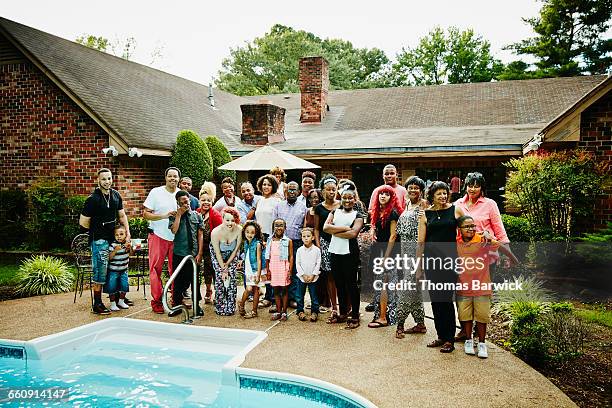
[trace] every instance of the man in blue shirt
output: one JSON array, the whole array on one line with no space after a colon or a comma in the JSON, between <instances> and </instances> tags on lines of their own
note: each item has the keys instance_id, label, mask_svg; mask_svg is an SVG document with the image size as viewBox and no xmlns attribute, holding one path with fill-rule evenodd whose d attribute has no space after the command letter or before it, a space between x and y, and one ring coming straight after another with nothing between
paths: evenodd
<instances>
[{"instance_id":1,"label":"man in blue shirt","mask_svg":"<svg viewBox=\"0 0 612 408\"><path fill-rule=\"evenodd\" d=\"M257 203L262 197L254 194L254 190L253 185L248 181L246 181L241 184L240 188L242 200L236 204L236 209L238 210L240 217L240 223L243 224L248 220L255 220L255 210Z\"/></svg>"},{"instance_id":2,"label":"man in blue shirt","mask_svg":"<svg viewBox=\"0 0 612 408\"><path fill-rule=\"evenodd\" d=\"M282 218L286 223L285 235L293 241L293 253L294 259L298 248L302 246L301 235L301 229L303 226L306 209L306 205L297 200L300 193L300 188L297 182L293 181L288 183L287 196L286 200L279 202L273 211L272 219ZM297 300L298 298L296 268L294 263L292 272L291 283L289 287L289 299L291 307L297 307Z\"/></svg>"}]
</instances>

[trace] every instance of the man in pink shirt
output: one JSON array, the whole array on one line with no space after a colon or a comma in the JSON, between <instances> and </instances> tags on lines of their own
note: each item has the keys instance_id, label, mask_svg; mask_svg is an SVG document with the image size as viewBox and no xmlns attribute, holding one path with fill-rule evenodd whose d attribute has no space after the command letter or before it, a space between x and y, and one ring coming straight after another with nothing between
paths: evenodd
<instances>
[{"instance_id":1,"label":"man in pink shirt","mask_svg":"<svg viewBox=\"0 0 612 408\"><path fill-rule=\"evenodd\" d=\"M457 201L460 197L461 179L456 175L451 175L450 185L451 195L451 201L453 202Z\"/></svg>"},{"instance_id":2,"label":"man in pink shirt","mask_svg":"<svg viewBox=\"0 0 612 408\"><path fill-rule=\"evenodd\" d=\"M397 183L398 176L396 167L392 164L387 164L383 169L383 174L382 174L385 185L392 187L395 191L400 206L402 211L405 209L406 189L402 185ZM368 208L370 212L376 202L378 193L378 189L383 186L378 186L372 193Z\"/></svg>"}]
</instances>

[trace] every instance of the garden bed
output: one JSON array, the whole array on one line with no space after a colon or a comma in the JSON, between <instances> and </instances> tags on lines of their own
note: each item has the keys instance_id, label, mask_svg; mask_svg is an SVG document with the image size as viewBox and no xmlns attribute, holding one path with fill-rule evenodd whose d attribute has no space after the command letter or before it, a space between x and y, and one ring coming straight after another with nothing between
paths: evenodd
<instances>
[{"instance_id":1,"label":"garden bed","mask_svg":"<svg viewBox=\"0 0 612 408\"><path fill-rule=\"evenodd\" d=\"M612 328L601 324L591 323L597 319L583 319L587 325L589 332L587 339L584 345L583 355L571 361L554 365L552 364L534 368L545 376L560 389L580 407L608 407L612 399ZM499 315L493 315L488 332L488 339L504 349L509 349L510 328ZM612 312L612 301L597 306L575 303L576 311L578 316L582 315L581 311L598 310Z\"/></svg>"}]
</instances>

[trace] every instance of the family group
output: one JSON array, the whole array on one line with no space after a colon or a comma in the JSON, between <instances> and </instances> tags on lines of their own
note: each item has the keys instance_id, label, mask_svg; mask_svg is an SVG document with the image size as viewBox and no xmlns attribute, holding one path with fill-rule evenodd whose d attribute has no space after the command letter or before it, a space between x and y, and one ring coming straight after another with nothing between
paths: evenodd
<instances>
[{"instance_id":1,"label":"family group","mask_svg":"<svg viewBox=\"0 0 612 408\"><path fill-rule=\"evenodd\" d=\"M452 188L443 181L425 182L417 176L410 176L403 185L398 183L397 169L391 163L383 168L383 184L374 189L367 206L361 200L354 182L327 174L317 182L315 174L309 171L302 172L301 182L287 180L284 170L276 166L253 185L247 181L239 185L241 198L235 194L234 182L230 177L221 181L222 196L216 200L216 184L205 181L196 197L192 195L192 181L173 166L165 170L165 185L151 189L144 203L143 217L149 221L148 248L153 312L162 314L162 269L166 260L169 275L186 256L194 257L205 287L203 297L198 282L194 287L192 264L187 261L175 279L171 297L174 305L187 303L185 292L194 290L205 303L213 303L216 314L226 316L238 314L244 318L256 318L260 309L268 308L272 320L287 321L289 307L294 308L298 320L316 322L320 314L330 312L327 323L345 323L348 330L360 327L361 274L368 273L367 265L362 265L363 252L376 247L374 256L388 258L397 255L426 259L445 258L483 258L478 267L464 268L461 274L441 266L405 271L394 269L385 272L381 278L386 284L408 279L415 283L427 280L444 288L431 290L426 294L431 302L437 337L429 346L439 348L441 352L453 352L455 341L465 340L465 353L476 354L472 334L474 320L478 339L478 356L487 357L485 338L491 303L491 291L471 286L471 282L491 282L490 272L503 252L514 262L497 204L486 196L486 185L482 173L469 173L464 181L465 195L452 200L460 180L451 180ZM131 245L129 226L120 194L112 188L112 173L108 168L98 171L98 186L85 202L79 223L89 231L93 258L94 313L103 314L129 307L124 294L128 291L127 270ZM386 285L375 294L366 311L375 312L369 328L397 325L395 336L402 339L405 334L426 333L422 290L388 291ZM463 328L455 337L455 306ZM110 311L102 302L102 289L110 295ZM404 323L411 314L416 324L408 329ZM454 290L446 283L465 283L461 290ZM243 295L238 299L239 281L244 285ZM310 305L305 304L305 292L309 291ZM203 315L201 306L196 304L196 313ZM253 307L247 312L247 302L252 299ZM169 315L177 315L181 310L173 310Z\"/></svg>"}]
</instances>

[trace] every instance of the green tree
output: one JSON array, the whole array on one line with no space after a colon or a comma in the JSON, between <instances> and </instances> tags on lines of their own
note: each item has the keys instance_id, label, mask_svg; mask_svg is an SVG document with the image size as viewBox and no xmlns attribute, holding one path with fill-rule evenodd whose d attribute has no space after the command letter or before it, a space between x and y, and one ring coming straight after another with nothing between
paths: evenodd
<instances>
[{"instance_id":1,"label":"green tree","mask_svg":"<svg viewBox=\"0 0 612 408\"><path fill-rule=\"evenodd\" d=\"M263 37L259 37L241 47L230 49L230 56L224 59L216 84L223 90L239 95L255 95L299 91L298 80L298 68L299 58L306 56L323 55L329 63L330 88L335 89L349 89L375 87L384 84L379 74L389 61L384 52L378 49L356 49L350 42L338 39L327 39L323 40L312 33L277 24Z\"/></svg>"},{"instance_id":2,"label":"green tree","mask_svg":"<svg viewBox=\"0 0 612 408\"><path fill-rule=\"evenodd\" d=\"M451 26L446 32L440 27L436 27L419 40L419 44L414 48L403 48L397 56L396 61L392 66L389 81L393 86L416 85L431 85L449 83L484 82L490 81L503 70L503 66L500 61L494 58L490 50L490 43L470 29L463 31Z\"/></svg>"},{"instance_id":3,"label":"green tree","mask_svg":"<svg viewBox=\"0 0 612 408\"><path fill-rule=\"evenodd\" d=\"M129 61L133 59L135 53L137 48L137 40L133 37L128 37L124 39L116 39L112 41L104 37L88 34L84 34L76 38L76 42L87 47L100 51L105 52ZM158 44L150 54L150 61L148 65L154 65L155 63L163 58L163 46Z\"/></svg>"},{"instance_id":4,"label":"green tree","mask_svg":"<svg viewBox=\"0 0 612 408\"><path fill-rule=\"evenodd\" d=\"M602 38L609 29L612 15L612 3L608 0L540 0L543 4L538 17L522 19L532 27L536 35L505 47L514 50L517 54L532 55L537 59L535 64L541 76L571 76L586 72L593 74L609 72L612 60L612 40L608 38Z\"/></svg>"},{"instance_id":5,"label":"green tree","mask_svg":"<svg viewBox=\"0 0 612 408\"><path fill-rule=\"evenodd\" d=\"M190 130L183 130L179 132L169 165L179 168L183 176L187 176L192 179L193 185L197 186L208 180L212 180L213 174L213 159L206 143L194 132Z\"/></svg>"},{"instance_id":6,"label":"green tree","mask_svg":"<svg viewBox=\"0 0 612 408\"><path fill-rule=\"evenodd\" d=\"M84 34L76 38L76 42L89 48L95 49L99 51L106 52L110 44L109 40L101 36L97 37L93 35Z\"/></svg>"},{"instance_id":7,"label":"green tree","mask_svg":"<svg viewBox=\"0 0 612 408\"><path fill-rule=\"evenodd\" d=\"M219 183L226 177L231 177L235 182L236 178L236 172L233 170L221 170L217 168L232 161L231 155L220 139L213 135L205 137L205 141L211 154L213 162L213 173L215 181Z\"/></svg>"}]
</instances>

